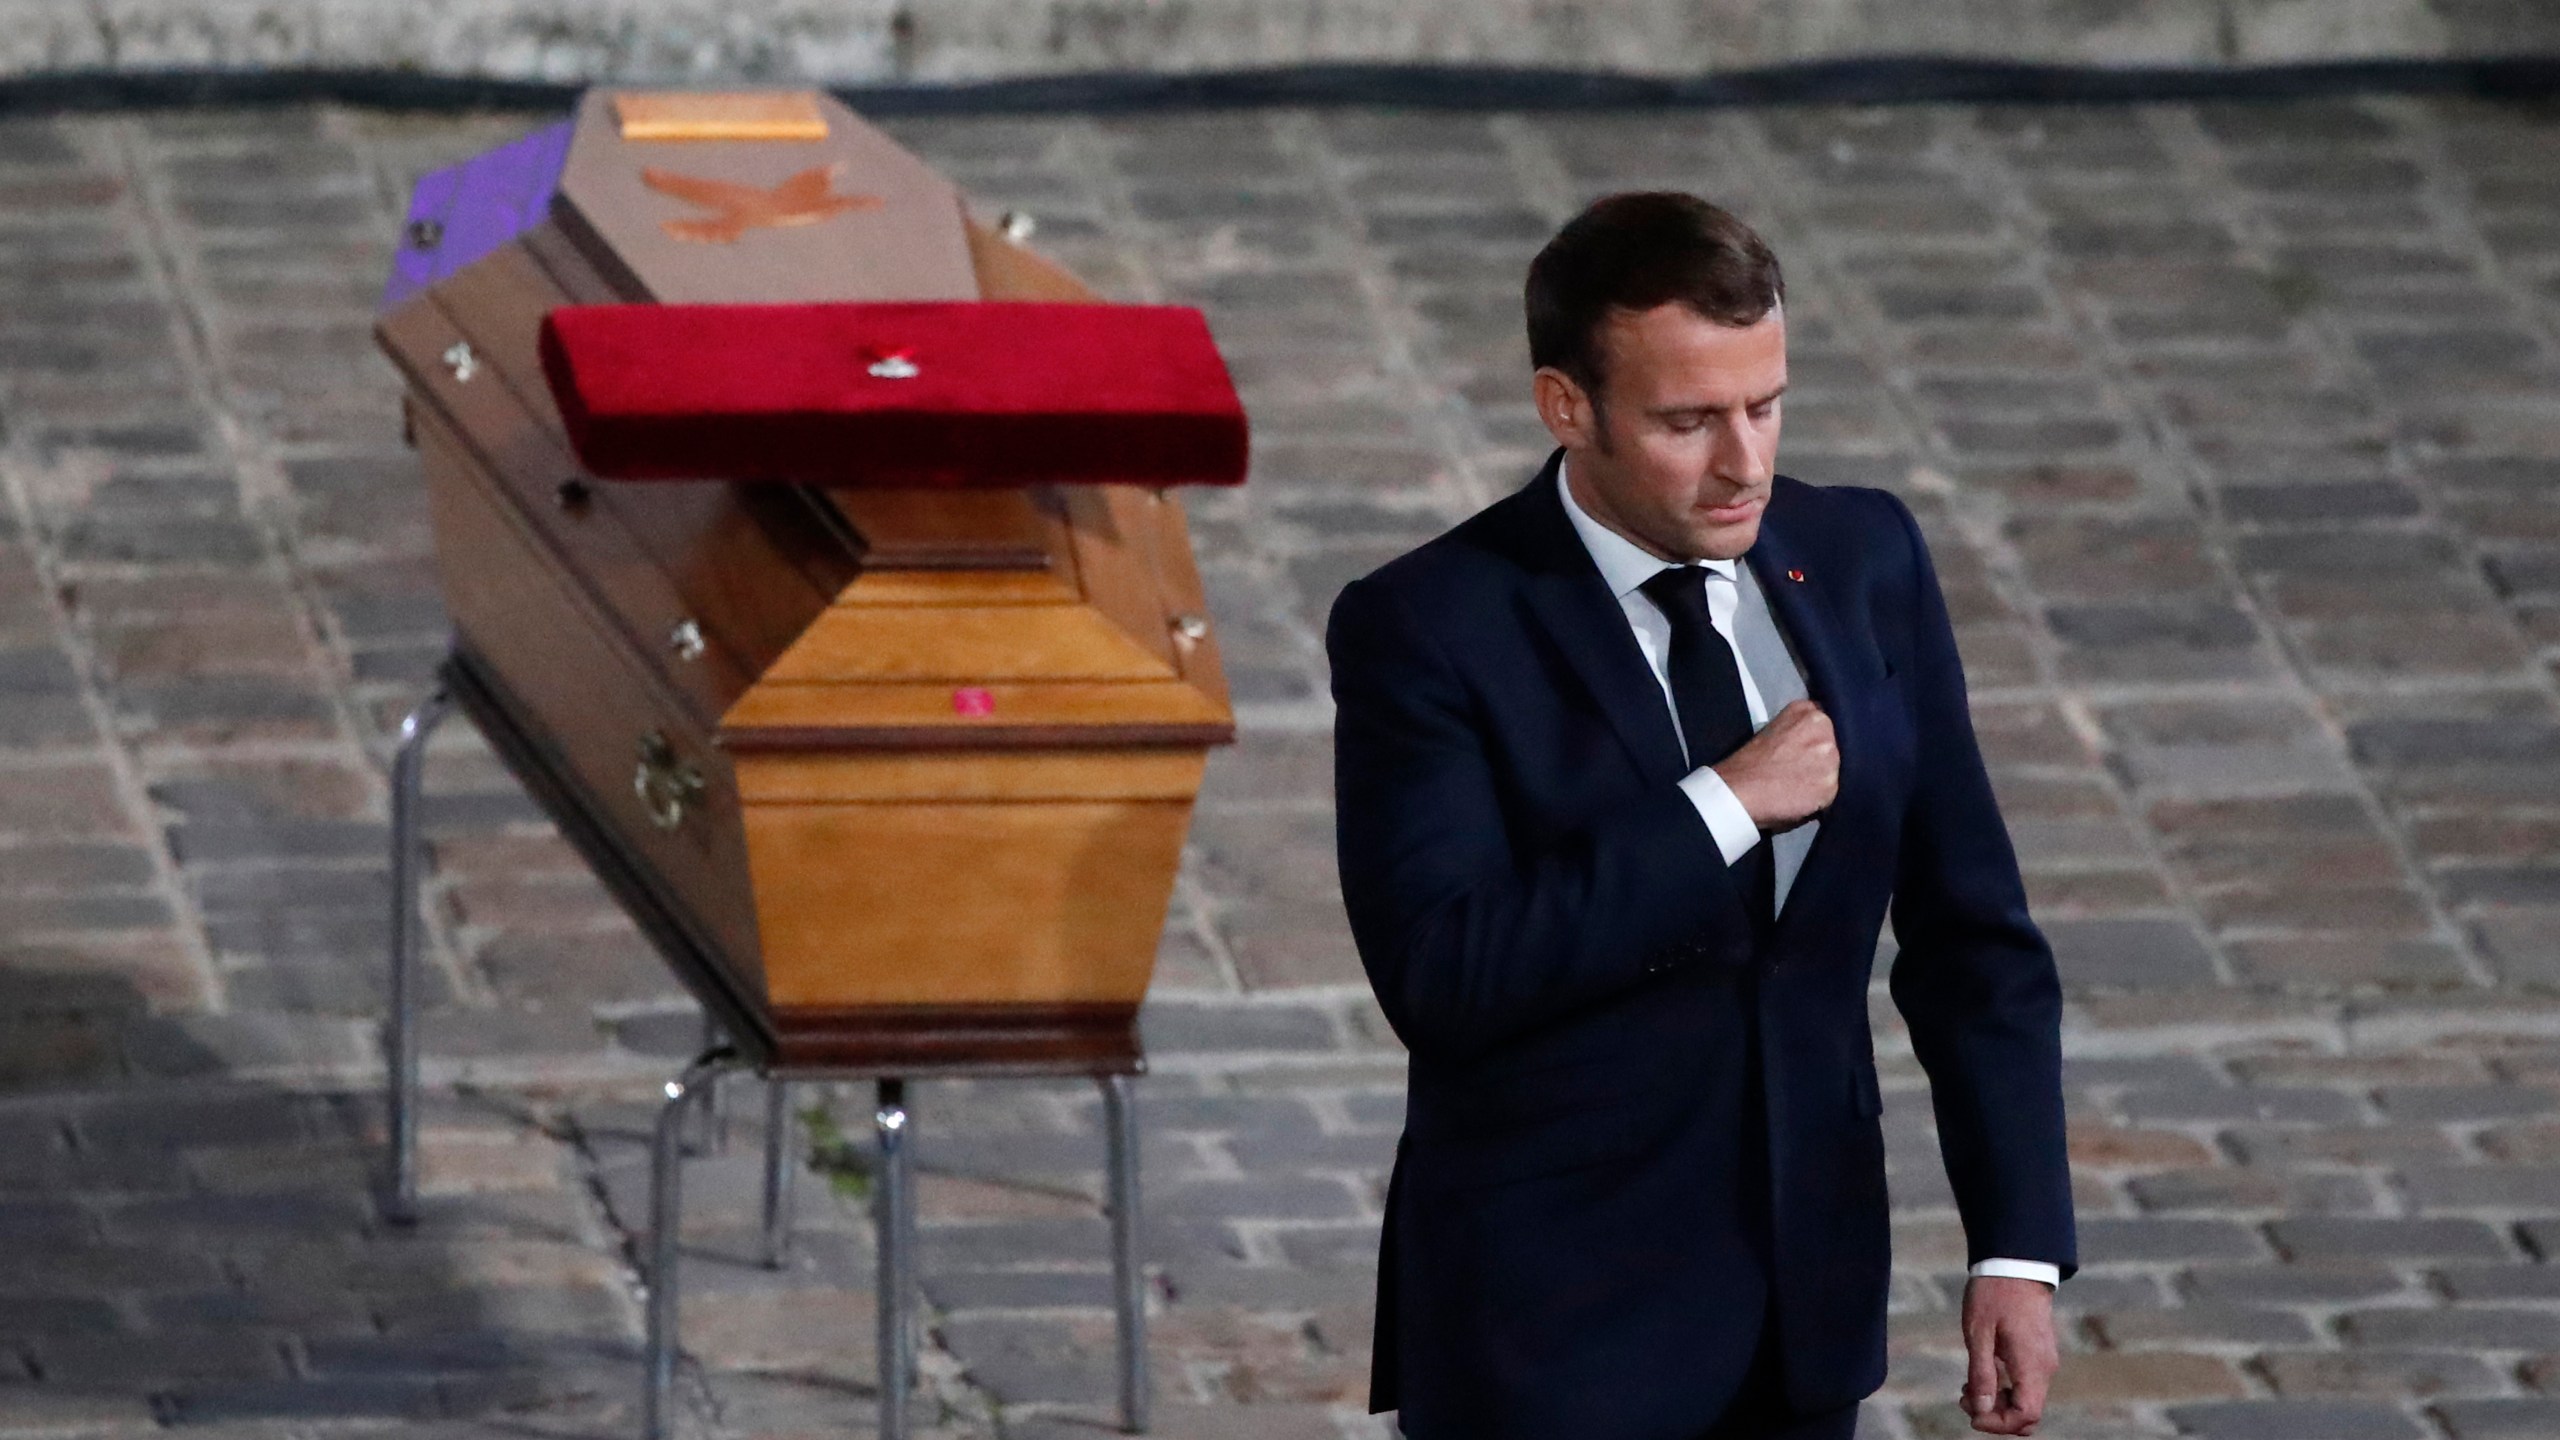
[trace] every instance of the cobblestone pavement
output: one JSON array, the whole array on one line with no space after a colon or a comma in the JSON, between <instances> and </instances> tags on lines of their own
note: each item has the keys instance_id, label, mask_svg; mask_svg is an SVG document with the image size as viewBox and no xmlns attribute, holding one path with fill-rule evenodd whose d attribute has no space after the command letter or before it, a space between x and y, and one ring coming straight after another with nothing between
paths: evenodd
<instances>
[{"instance_id":1,"label":"cobblestone pavement","mask_svg":"<svg viewBox=\"0 0 2560 1440\"><path fill-rule=\"evenodd\" d=\"M1192 506L1245 724L1213 767L1146 1023L1156 1071L1142 1088L1160 1435L1383 1440L1364 1407L1376 1219L1401 1104L1401 1055L1367 998L1336 909L1319 623L1340 583L1517 485L1539 457L1515 298L1527 254L1587 194L1664 183L1725 198L1773 233L1793 277L1792 474L1896 489L1922 512L1960 625L1980 731L2065 975L2085 1271L2062 1290L2069 1353L2050 1435L2372 1440L2560 1435L2560 696L2560 113L2383 101L2280 108L1972 109L1547 116L1313 113L900 123L900 135L1113 294L1206 306L1257 420L1255 481ZM420 694L443 635L418 482L367 327L408 179L532 124L304 110L0 123L0 1434L332 1435L401 1421L440 1433L629 1434L635 1422L639 1141L651 1088L695 1042L697 1023L642 946L465 725L447 726L430 764L434 880L427 1223L400 1234L373 1216L387 735ZM1111 1387L1097 1097L1079 1085L919 1086L933 1435L1053 1440L1106 1433ZM798 1256L778 1275L748 1264L753 1128L693 1177L688 1435L844 1434L869 1426L869 1240L853 1186L806 1179ZM1909 1440L1959 1434L1954 1306L1964 1257L1915 1070L1878 989L1897 1225L1896 1364L1866 1433Z\"/></svg>"}]
</instances>

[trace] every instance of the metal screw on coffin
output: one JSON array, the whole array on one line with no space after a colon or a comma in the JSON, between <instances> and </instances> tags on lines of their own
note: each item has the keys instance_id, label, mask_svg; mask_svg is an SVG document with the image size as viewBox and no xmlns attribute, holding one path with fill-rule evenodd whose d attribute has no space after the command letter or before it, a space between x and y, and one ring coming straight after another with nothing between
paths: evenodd
<instances>
[{"instance_id":1,"label":"metal screw on coffin","mask_svg":"<svg viewBox=\"0 0 2560 1440\"><path fill-rule=\"evenodd\" d=\"M1203 615L1188 613L1174 617L1169 623L1175 635L1186 642L1197 643L1204 640L1209 636L1211 628L1209 620Z\"/></svg>"},{"instance_id":2,"label":"metal screw on coffin","mask_svg":"<svg viewBox=\"0 0 2560 1440\"><path fill-rule=\"evenodd\" d=\"M700 659L706 648L705 637L698 623L691 619L686 619L674 626L669 635L670 649L681 659L691 661Z\"/></svg>"},{"instance_id":3,"label":"metal screw on coffin","mask_svg":"<svg viewBox=\"0 0 2560 1440\"><path fill-rule=\"evenodd\" d=\"M443 352L441 358L450 370L457 382L466 383L474 377L479 367L479 357L467 341L458 341Z\"/></svg>"},{"instance_id":4,"label":"metal screw on coffin","mask_svg":"<svg viewBox=\"0 0 2560 1440\"><path fill-rule=\"evenodd\" d=\"M1027 242L1036 229L1036 222L1029 213L1017 210L1007 210L1001 216L998 223L998 230L1007 240L1018 244Z\"/></svg>"},{"instance_id":5,"label":"metal screw on coffin","mask_svg":"<svg viewBox=\"0 0 2560 1440\"><path fill-rule=\"evenodd\" d=\"M418 250L431 250L437 248L444 237L445 230L442 222L432 219L420 219L411 222L406 230L407 239L411 247Z\"/></svg>"}]
</instances>

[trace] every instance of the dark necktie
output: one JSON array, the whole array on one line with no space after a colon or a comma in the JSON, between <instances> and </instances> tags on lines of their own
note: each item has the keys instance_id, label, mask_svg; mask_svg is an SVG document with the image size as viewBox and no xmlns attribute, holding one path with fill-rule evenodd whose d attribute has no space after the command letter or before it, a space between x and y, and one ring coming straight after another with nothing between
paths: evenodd
<instances>
[{"instance_id":1,"label":"dark necktie","mask_svg":"<svg viewBox=\"0 0 2560 1440\"><path fill-rule=\"evenodd\" d=\"M1712 624L1705 588L1707 573L1703 567L1685 564L1659 572L1639 587L1668 619L1671 632L1667 667L1673 701L1692 767L1711 765L1726 758L1754 734L1738 663L1732 648ZM1766 926L1774 917L1774 869L1769 842L1764 838L1730 867L1755 926Z\"/></svg>"}]
</instances>

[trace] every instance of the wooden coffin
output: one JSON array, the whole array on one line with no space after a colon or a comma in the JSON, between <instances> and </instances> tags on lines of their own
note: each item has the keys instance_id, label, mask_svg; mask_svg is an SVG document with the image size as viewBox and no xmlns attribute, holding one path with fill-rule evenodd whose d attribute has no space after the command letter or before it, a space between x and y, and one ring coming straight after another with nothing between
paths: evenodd
<instances>
[{"instance_id":1,"label":"wooden coffin","mask_svg":"<svg viewBox=\"0 0 2560 1440\"><path fill-rule=\"evenodd\" d=\"M441 574L458 641L446 675L461 704L706 1005L756 1059L904 1075L951 1069L1136 1068L1136 1027L1207 747L1232 739L1231 711L1180 504L1162 489L1112 484L934 492L702 480L617 484L581 470L536 356L542 317L564 304L940 299L1094 301L1073 276L971 219L953 188L846 109L819 95L722 100L592 92L571 121L421 182L376 333L406 379L409 432L423 458ZM839 204L822 216L728 226L706 181L810 197L813 170Z\"/></svg>"}]
</instances>

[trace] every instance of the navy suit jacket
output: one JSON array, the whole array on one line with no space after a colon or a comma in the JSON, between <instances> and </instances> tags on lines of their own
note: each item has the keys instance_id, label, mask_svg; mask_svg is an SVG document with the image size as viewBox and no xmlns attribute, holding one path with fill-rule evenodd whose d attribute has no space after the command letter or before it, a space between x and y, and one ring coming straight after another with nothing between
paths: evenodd
<instances>
[{"instance_id":1,"label":"navy suit jacket","mask_svg":"<svg viewBox=\"0 0 2560 1440\"><path fill-rule=\"evenodd\" d=\"M1378 1002L1410 1053L1408 1112L1386 1201L1370 1403L1427 1440L1694 1440L1731 1398L1773 1297L1786 1398L1800 1412L1853 1403L1882 1384L1890 1228L1867 992L1888 906L1900 945L1889 986L1924 1068L1971 1256L2076 1262L2059 1071L2059 984L2049 948L2034 924L1972 730L1958 654L1930 557L1908 509L1888 491L1777 480L1748 560L1839 739L1840 783L1777 922L1756 936L1709 830L1676 782L1687 769L1668 708L1621 610L1565 516L1551 461L1528 487L1344 589L1327 625L1335 700L1339 869L1351 928ZM1766 1171L1739 1162L1745 1104L1758 1094L1767 1118Z\"/></svg>"}]
</instances>

